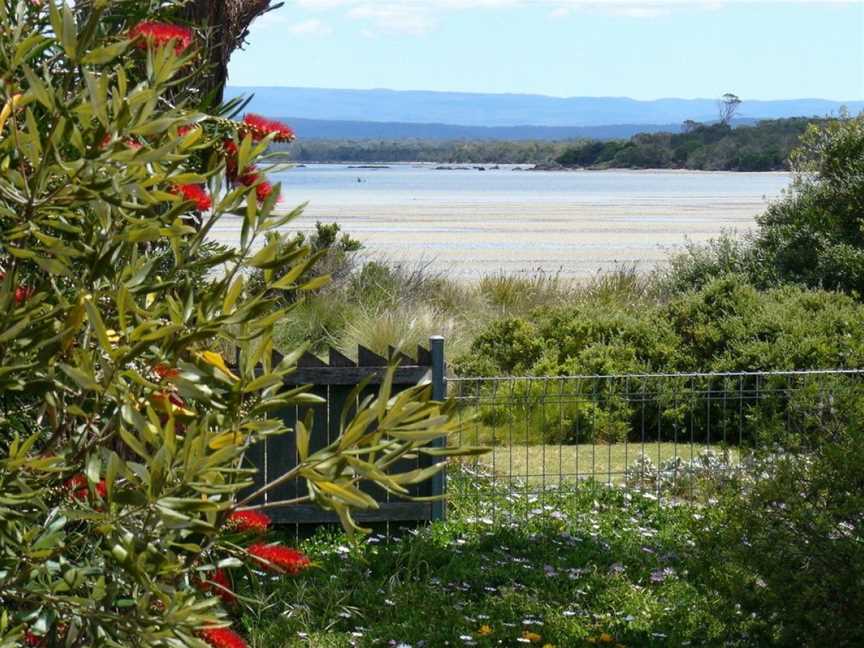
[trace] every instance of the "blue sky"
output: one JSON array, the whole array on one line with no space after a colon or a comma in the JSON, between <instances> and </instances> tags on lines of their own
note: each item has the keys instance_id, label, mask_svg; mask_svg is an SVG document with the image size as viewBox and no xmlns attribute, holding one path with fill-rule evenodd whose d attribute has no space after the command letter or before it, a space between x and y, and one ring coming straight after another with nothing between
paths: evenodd
<instances>
[{"instance_id":1,"label":"blue sky","mask_svg":"<svg viewBox=\"0 0 864 648\"><path fill-rule=\"evenodd\" d=\"M253 27L248 48L233 57L230 84L340 88L378 88L451 91L533 93L560 96L627 96L639 99L715 97L729 90L746 99L820 98L840 100L864 100L864 0L853 2L749 2L729 0L661 2L612 0L287 0L285 7L266 16Z\"/></svg>"}]
</instances>

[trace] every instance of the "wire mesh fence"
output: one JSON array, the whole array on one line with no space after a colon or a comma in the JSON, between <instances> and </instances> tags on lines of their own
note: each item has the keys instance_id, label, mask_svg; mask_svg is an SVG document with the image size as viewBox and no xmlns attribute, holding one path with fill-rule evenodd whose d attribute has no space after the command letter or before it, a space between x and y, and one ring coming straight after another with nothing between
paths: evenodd
<instances>
[{"instance_id":1,"label":"wire mesh fence","mask_svg":"<svg viewBox=\"0 0 864 648\"><path fill-rule=\"evenodd\" d=\"M450 481L450 489L461 488L460 501L473 501L464 488L475 490L478 514L494 514L498 504L516 495L532 496L542 506L542 494L576 487L587 480L628 487L662 496L697 498L752 467L757 452L805 452L864 413L864 370L838 370L752 373L623 375L605 376L456 378L448 380L448 395L454 399L463 424L459 442L487 444L494 449L488 455L462 463L460 475Z\"/></svg>"}]
</instances>

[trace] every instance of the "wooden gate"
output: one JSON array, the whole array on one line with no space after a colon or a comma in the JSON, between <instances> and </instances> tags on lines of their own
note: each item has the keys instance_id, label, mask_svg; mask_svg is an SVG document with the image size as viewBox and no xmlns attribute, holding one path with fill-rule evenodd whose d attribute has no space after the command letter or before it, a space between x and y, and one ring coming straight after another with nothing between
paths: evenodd
<instances>
[{"instance_id":1,"label":"wooden gate","mask_svg":"<svg viewBox=\"0 0 864 648\"><path fill-rule=\"evenodd\" d=\"M298 420L304 420L310 408L314 413L314 425L310 433L310 453L327 446L338 438L340 417L352 390L368 376L370 382L359 398L377 391L385 372L394 361L400 361L393 380L394 394L425 381L432 385L434 399L443 400L445 396L444 373L444 339L439 337L430 338L429 349L418 347L416 359L390 349L389 358L382 357L363 347L358 347L358 358L356 362L331 347L327 363L309 352L299 359L297 370L286 379L286 388L312 384L311 392L326 400L324 404L295 406L277 413L291 430ZM362 489L372 495L381 505L378 510L356 511L352 515L359 522L404 522L440 519L445 514L442 502L415 502L398 499L374 485L364 484ZM291 433L269 439L252 447L247 456L258 469L254 489L284 474L297 465L298 459L295 435ZM321 510L313 504L268 509L268 514L277 524L318 524L338 522L338 517L333 513ZM305 482L301 478L275 488L264 496L263 502L290 500L307 494ZM445 487L445 479L443 474L410 489L411 495L425 497L443 495ZM422 456L417 459L402 462L395 467L400 471L431 465L434 459ZM282 359L276 355L273 365Z\"/></svg>"}]
</instances>

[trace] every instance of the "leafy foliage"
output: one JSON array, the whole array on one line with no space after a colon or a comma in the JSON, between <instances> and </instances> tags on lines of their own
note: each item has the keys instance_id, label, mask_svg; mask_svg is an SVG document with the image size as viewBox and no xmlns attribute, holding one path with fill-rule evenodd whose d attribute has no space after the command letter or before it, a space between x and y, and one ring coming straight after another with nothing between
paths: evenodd
<instances>
[{"instance_id":1,"label":"leafy foliage","mask_svg":"<svg viewBox=\"0 0 864 648\"><path fill-rule=\"evenodd\" d=\"M637 134L630 139L605 142L592 141L571 148L558 157L556 161L565 166L607 168L675 168L701 170L768 171L785 170L789 168L789 156L811 123L824 124L825 120L804 118L759 121L755 126L741 126L734 128L724 121L714 124L686 124L682 133Z\"/></svg>"},{"instance_id":2,"label":"leafy foliage","mask_svg":"<svg viewBox=\"0 0 864 648\"><path fill-rule=\"evenodd\" d=\"M864 613L864 543L864 487L861 476L864 465L864 443L859 416L807 457L791 455L766 457L758 467L762 477L746 489L727 488L718 506L706 511L705 519L694 525L695 535L690 568L708 591L718 592L727 603L718 608L727 611L726 618L747 616L753 619L750 635L753 645L819 646L828 635L836 646L858 646L864 641L864 631L858 621Z\"/></svg>"},{"instance_id":3,"label":"leafy foliage","mask_svg":"<svg viewBox=\"0 0 864 648\"><path fill-rule=\"evenodd\" d=\"M786 199L773 204L759 219L759 231L755 244L758 252L777 276L783 280L864 294L864 236L862 228L864 213L864 116L810 128L794 158L798 178L792 192Z\"/></svg>"},{"instance_id":4,"label":"leafy foliage","mask_svg":"<svg viewBox=\"0 0 864 648\"><path fill-rule=\"evenodd\" d=\"M492 427L515 423L539 432L530 442L565 443L615 442L638 439L641 428L662 430L668 440L705 425L706 420L729 420L730 429L740 430L734 441L791 444L810 443L825 425L823 397L818 391L800 390L791 401L786 399L781 384L765 383L759 403L742 414L724 410L718 400L709 412L702 401L690 401L681 395L693 388L690 380L671 378L640 387L638 378L628 380L628 376L690 372L749 372L806 369L859 368L864 360L864 307L847 295L786 286L761 292L736 275L731 275L662 303L645 303L636 307L620 301L587 299L572 306L541 309L528 318L509 318L491 322L475 339L470 351L455 363L462 375L488 376L509 375L586 377L579 381L516 381L508 391L508 402L481 409L481 420ZM627 396L648 388L657 404L646 411L630 403ZM720 392L745 388L743 383L726 384L720 376L700 388ZM791 426L784 414L790 408L797 413ZM860 389L850 387L852 400L861 399ZM849 418L849 408L837 408L841 418ZM746 389L757 388L749 378Z\"/></svg>"},{"instance_id":5,"label":"leafy foliage","mask_svg":"<svg viewBox=\"0 0 864 648\"><path fill-rule=\"evenodd\" d=\"M770 204L767 210L757 219L758 229L741 240L727 234L705 246L692 245L683 253L675 257L659 279L671 293L698 287L731 271L743 274L755 286L763 289L791 283L861 295L864 291L864 243L861 218L864 211L864 116L812 124L802 136L800 146L791 156L792 168L795 172L795 182L783 198Z\"/></svg>"},{"instance_id":6,"label":"leafy foliage","mask_svg":"<svg viewBox=\"0 0 864 648\"><path fill-rule=\"evenodd\" d=\"M334 445L310 454L305 425L289 431L275 414L283 408L315 400L302 389L284 392L283 383L303 349L296 349L275 367L271 360L273 325L290 311L277 295L302 293L322 285L319 277L305 278L317 256L301 239L283 239L277 232L299 213L277 213L278 191L254 165L273 139L289 136L286 128L226 120L230 104L208 114L197 88L198 36L193 27L173 23L184 2L0 2L0 108L0 366L0 644L87 646L195 646L244 641L230 630L224 584L250 577L263 569L289 573L308 565L288 548L245 544L261 525L237 526L237 515L256 511L259 496L291 478L308 482L308 499L339 514L347 528L355 529L350 510L378 506L357 486L368 478L395 495L444 467L442 462L421 473L393 474L397 458L418 451L444 456L457 450L424 447L454 429L447 407L431 401L427 385L393 396L386 378L379 393L364 400ZM249 494L254 469L244 458L251 445L276 434L296 434L302 462L295 469ZM215 248L206 238L221 217L242 220L239 247ZM236 352L236 363L229 365L218 350ZM252 272L261 272L259 287L246 280Z\"/></svg>"}]
</instances>

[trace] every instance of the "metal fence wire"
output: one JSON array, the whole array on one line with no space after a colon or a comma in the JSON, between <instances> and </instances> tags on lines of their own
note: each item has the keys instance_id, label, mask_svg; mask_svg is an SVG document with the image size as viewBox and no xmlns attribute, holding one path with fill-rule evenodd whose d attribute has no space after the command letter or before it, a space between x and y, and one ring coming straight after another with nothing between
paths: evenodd
<instances>
[{"instance_id":1,"label":"metal fence wire","mask_svg":"<svg viewBox=\"0 0 864 648\"><path fill-rule=\"evenodd\" d=\"M494 513L496 498L480 497L480 491L487 488L505 497L520 494L539 499L551 490L573 488L588 480L654 492L657 496L696 497L709 485L740 473L759 449L801 452L851 425L864 414L864 370L752 372L548 377L501 377L449 378L447 395L454 399L462 425L458 442L492 446L490 454L462 462L460 475L470 477L469 483L450 479L450 490L471 484L484 515Z\"/></svg>"}]
</instances>

